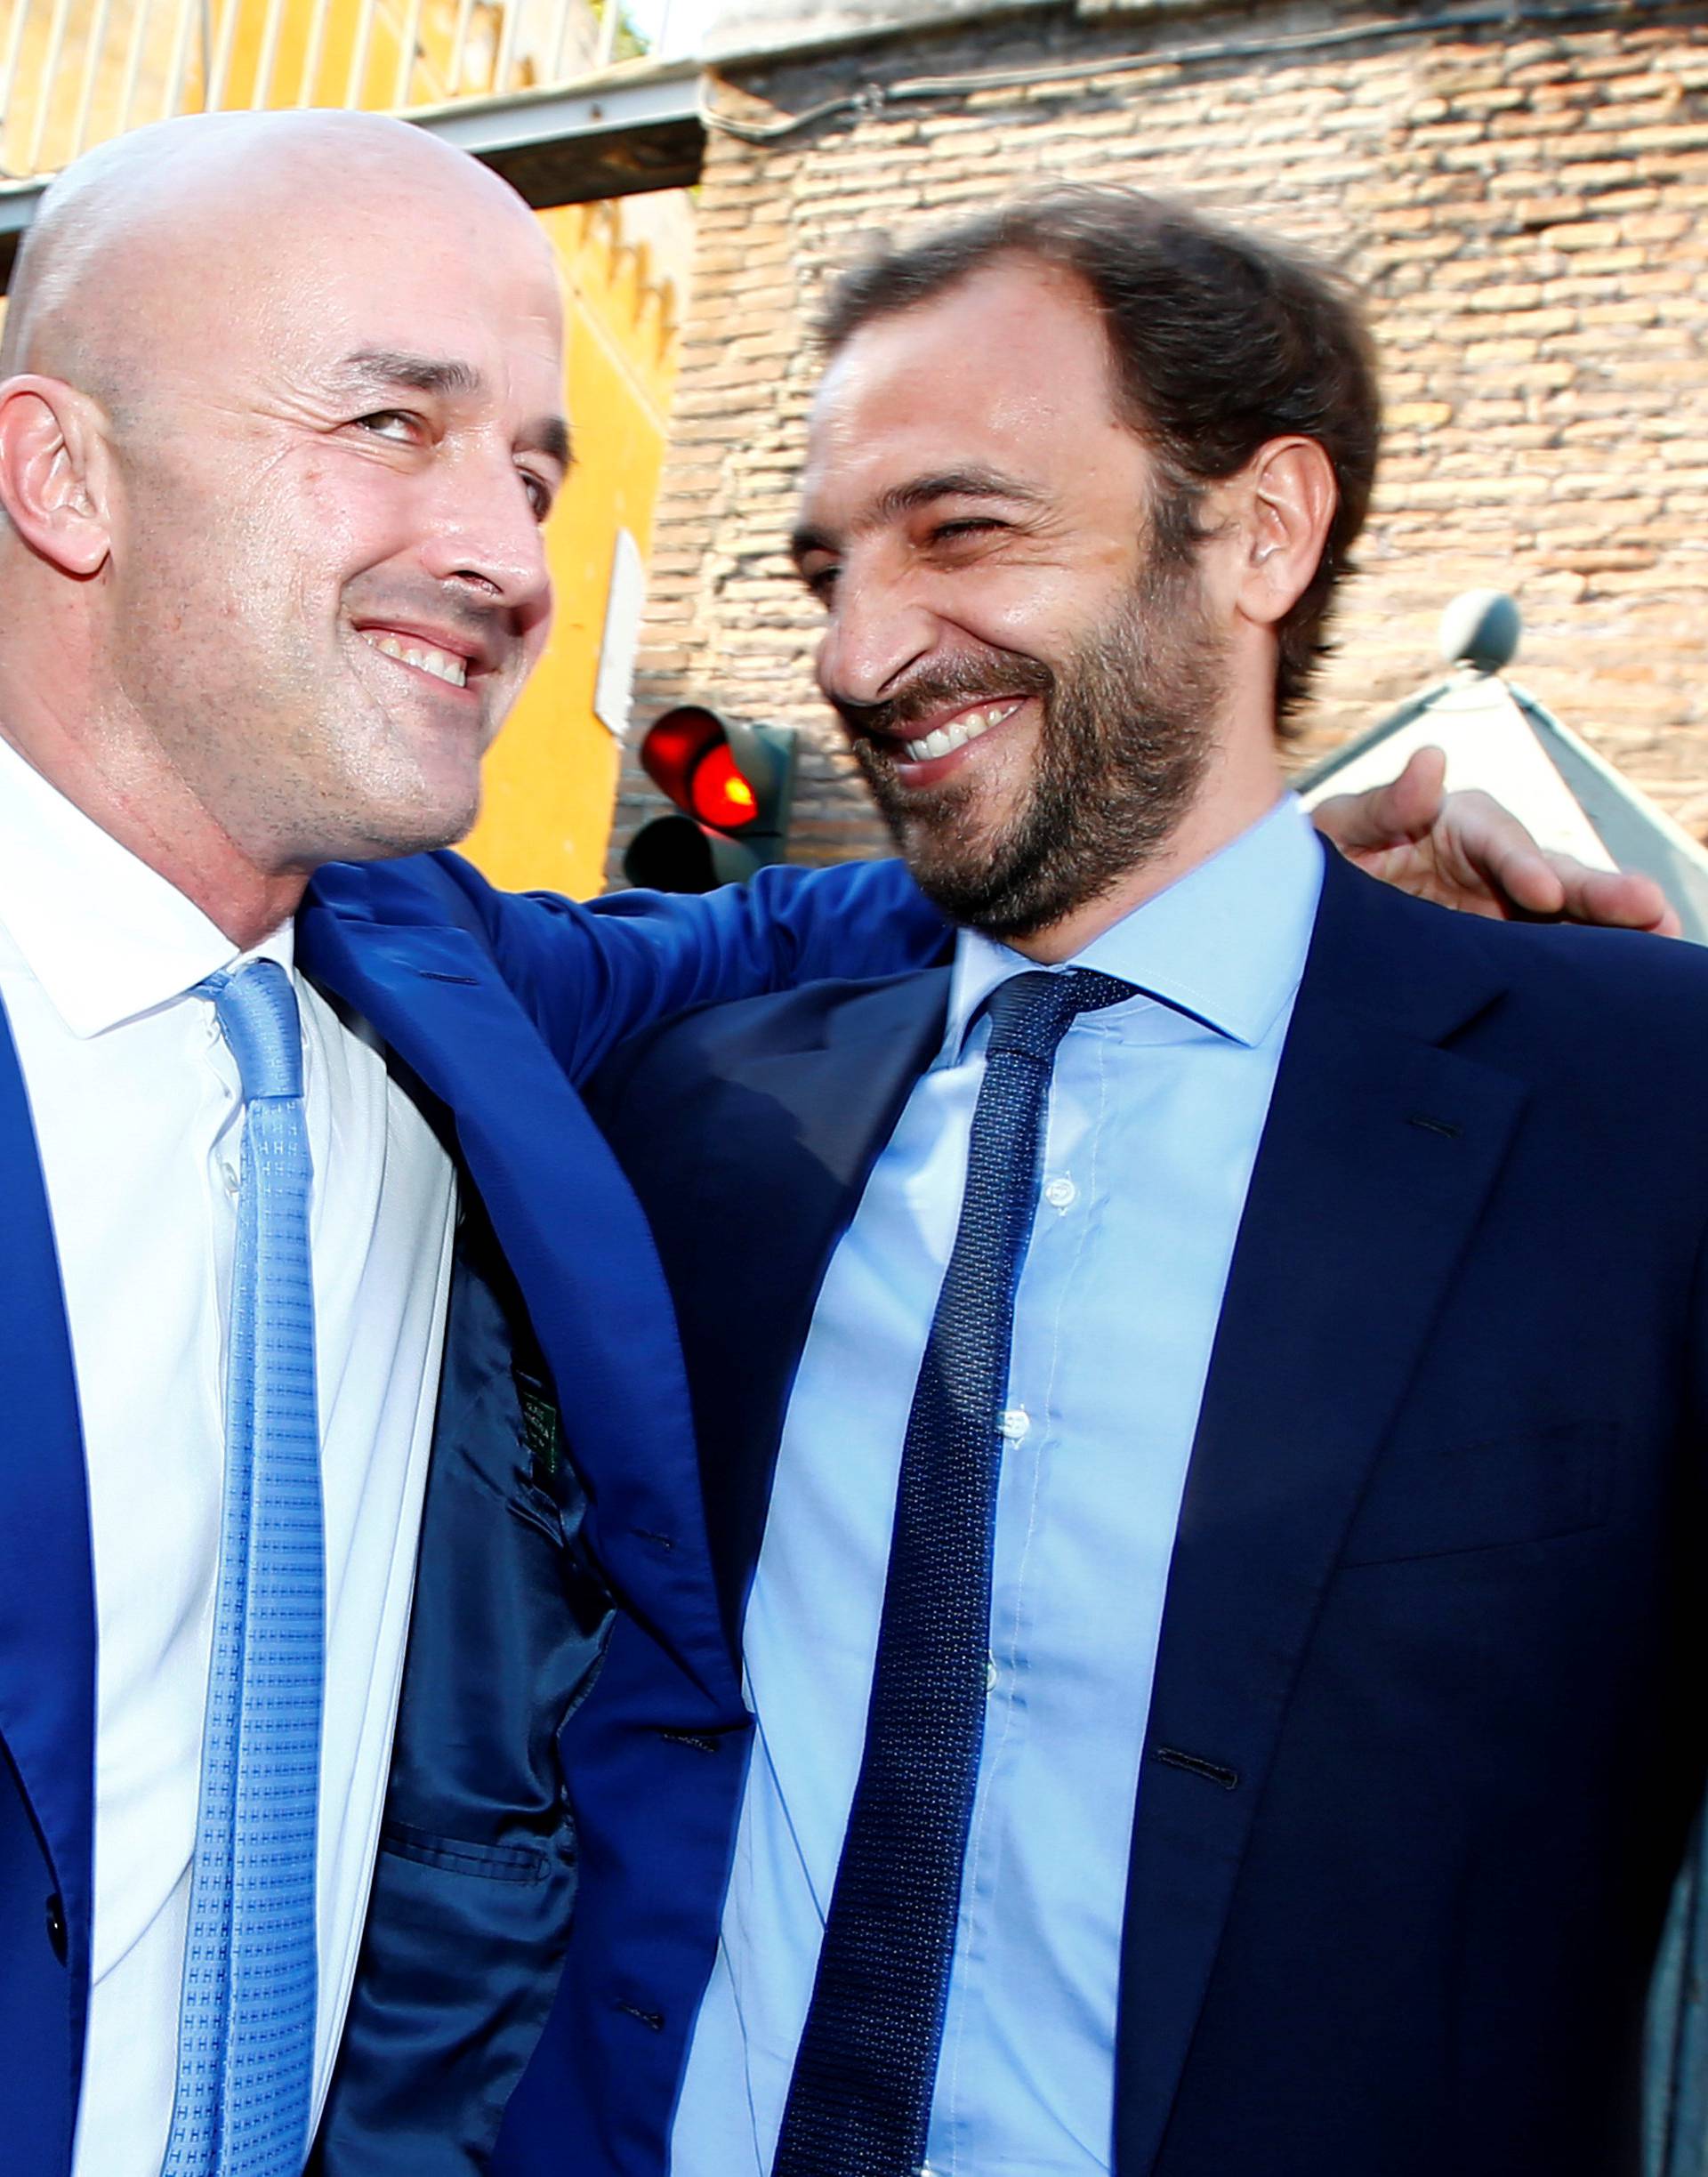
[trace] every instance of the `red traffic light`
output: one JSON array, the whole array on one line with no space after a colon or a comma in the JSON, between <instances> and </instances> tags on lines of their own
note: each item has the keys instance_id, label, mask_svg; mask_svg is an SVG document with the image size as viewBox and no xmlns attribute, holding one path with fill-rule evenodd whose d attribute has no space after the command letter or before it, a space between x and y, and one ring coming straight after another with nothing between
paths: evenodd
<instances>
[{"instance_id":1,"label":"red traffic light","mask_svg":"<svg viewBox=\"0 0 1708 2177\"><path fill-rule=\"evenodd\" d=\"M721 830L737 830L754 821L760 809L753 786L740 770L727 744L709 748L695 764L688 781L689 800L694 815L704 822Z\"/></svg>"},{"instance_id":2,"label":"red traffic light","mask_svg":"<svg viewBox=\"0 0 1708 2177\"><path fill-rule=\"evenodd\" d=\"M681 813L657 818L637 830L624 855L624 874L635 884L666 891L703 892L721 883L743 881L784 857L793 794L796 747L791 729L723 717L700 705L681 705L665 712L643 735L636 754L647 775Z\"/></svg>"},{"instance_id":3,"label":"red traffic light","mask_svg":"<svg viewBox=\"0 0 1708 2177\"><path fill-rule=\"evenodd\" d=\"M664 714L649 730L640 746L640 760L649 777L670 799L701 822L721 831L738 830L753 823L760 813L759 797L753 782L742 771L729 746L722 722L711 712L696 706L684 706Z\"/></svg>"}]
</instances>

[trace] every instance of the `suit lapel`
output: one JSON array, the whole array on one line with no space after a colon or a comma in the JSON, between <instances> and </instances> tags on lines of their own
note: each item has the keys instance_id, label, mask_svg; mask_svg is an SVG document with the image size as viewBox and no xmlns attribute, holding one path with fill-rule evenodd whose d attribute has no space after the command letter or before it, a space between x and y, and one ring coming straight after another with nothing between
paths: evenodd
<instances>
[{"instance_id":1,"label":"suit lapel","mask_svg":"<svg viewBox=\"0 0 1708 2177\"><path fill-rule=\"evenodd\" d=\"M780 1434L800 1357L830 1257L858 1205L872 1166L942 1037L948 972L932 971L875 986L819 1011L810 992L796 1002L802 1041L779 1050L768 1017L754 1040L721 1052L705 1076L685 1156L696 1164L692 1187L665 1188L650 1207L672 1272L692 1381L700 1388L697 1414L714 1562L726 1622L734 1636L762 1536ZM741 1327L741 1367L729 1366L731 1325ZM716 1236L732 1229L745 1235L739 1248L721 1248ZM698 1144L717 1144L709 1160Z\"/></svg>"},{"instance_id":2,"label":"suit lapel","mask_svg":"<svg viewBox=\"0 0 1708 2177\"><path fill-rule=\"evenodd\" d=\"M645 1218L576 1093L474 938L460 929L379 924L336 912L311 894L298 923L298 956L304 969L358 1011L451 1114L459 1151L527 1300L535 1331L550 1364L568 1438L590 1497L586 1530L613 1584L713 1700L729 1707L738 1697L707 1564L687 1388L675 1326Z\"/></svg>"},{"instance_id":3,"label":"suit lapel","mask_svg":"<svg viewBox=\"0 0 1708 2177\"><path fill-rule=\"evenodd\" d=\"M0 1410L6 1416L0 1462L0 1731L52 1859L65 1915L74 1988L86 1987L91 1910L95 1664L94 1592L85 1468L73 1365L56 1250L28 1098L4 1008L0 1008L0 1230L6 1236L7 1289L0 1312Z\"/></svg>"},{"instance_id":4,"label":"suit lapel","mask_svg":"<svg viewBox=\"0 0 1708 2177\"><path fill-rule=\"evenodd\" d=\"M1122 2177L1144 2177L1153 2168L1210 1976L1283 1715L1331 1571L1369 1471L1503 1158L1524 1096L1518 1083L1438 1045L1499 996L1500 983L1450 923L1384 895L1331 858L1318 922L1241 1226L1190 1466L1170 1579L1138 1807L1124 1930L1117 2068L1116 2164ZM1372 1011L1373 993L1400 993L1407 1026Z\"/></svg>"}]
</instances>

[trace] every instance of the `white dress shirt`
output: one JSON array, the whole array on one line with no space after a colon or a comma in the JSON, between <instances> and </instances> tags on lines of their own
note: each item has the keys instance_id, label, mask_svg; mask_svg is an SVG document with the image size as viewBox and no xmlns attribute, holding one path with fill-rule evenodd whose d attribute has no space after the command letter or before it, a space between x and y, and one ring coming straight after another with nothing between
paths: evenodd
<instances>
[{"instance_id":1,"label":"white dress shirt","mask_svg":"<svg viewBox=\"0 0 1708 2177\"><path fill-rule=\"evenodd\" d=\"M92 822L0 740L0 993L22 1065L45 1177L77 1371L89 1480L98 1633L92 2000L75 2177L158 2177L169 2127L222 1504L224 1367L243 1123L236 1068L197 981L238 960L238 948L187 899ZM449 1280L455 1186L450 1160L387 1068L374 1036L294 973L289 925L254 949L292 971L302 1015L306 1114L313 1165L311 1235L326 1528L326 1673L318 1860L318 1993L314 2104L318 2118L349 1998L377 1842L402 1665Z\"/></svg>"}]
</instances>

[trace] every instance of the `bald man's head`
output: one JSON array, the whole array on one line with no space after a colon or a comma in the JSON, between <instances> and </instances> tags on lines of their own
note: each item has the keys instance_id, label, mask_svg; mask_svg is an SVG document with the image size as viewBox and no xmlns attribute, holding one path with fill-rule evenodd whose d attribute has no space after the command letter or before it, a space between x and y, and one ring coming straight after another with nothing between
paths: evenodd
<instances>
[{"instance_id":1,"label":"bald man's head","mask_svg":"<svg viewBox=\"0 0 1708 2177\"><path fill-rule=\"evenodd\" d=\"M0 380L25 370L64 378L120 409L146 394L166 357L149 353L151 343L195 341L223 296L242 304L258 281L288 270L294 238L312 250L361 242L365 226L382 232L401 203L414 204L414 225L440 214L471 231L481 218L507 223L547 261L547 246L520 198L495 175L412 125L382 116L312 110L273 113L221 113L178 117L124 135L84 155L49 186L20 253L0 340Z\"/></svg>"},{"instance_id":2,"label":"bald man's head","mask_svg":"<svg viewBox=\"0 0 1708 2177\"><path fill-rule=\"evenodd\" d=\"M567 468L560 302L553 259L536 221L505 182L417 129L378 116L308 112L194 117L135 133L81 159L51 187L23 251L0 351L0 497L14 533L0 548L0 623L53 628L36 661L27 640L0 651L0 730L74 680L78 733L106 736L105 770L133 763L154 801L186 800L256 866L308 870L321 859L397 852L457 836L477 807L479 759L544 641L550 601L538 524Z\"/></svg>"}]
</instances>

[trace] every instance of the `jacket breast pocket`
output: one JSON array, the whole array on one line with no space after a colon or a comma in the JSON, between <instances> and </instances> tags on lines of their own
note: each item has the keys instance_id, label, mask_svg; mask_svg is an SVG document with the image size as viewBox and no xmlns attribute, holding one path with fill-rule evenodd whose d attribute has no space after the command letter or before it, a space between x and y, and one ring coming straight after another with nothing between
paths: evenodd
<instances>
[{"instance_id":1,"label":"jacket breast pocket","mask_svg":"<svg viewBox=\"0 0 1708 2177\"><path fill-rule=\"evenodd\" d=\"M1365 1565L1542 1542L1596 1528L1607 1517L1610 1477L1620 1431L1612 1423L1575 1420L1479 1438L1477 1441L1428 1445L1413 1437L1385 1449L1374 1470L1339 1561L1344 1566Z\"/></svg>"}]
</instances>

